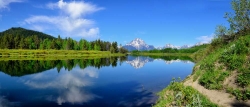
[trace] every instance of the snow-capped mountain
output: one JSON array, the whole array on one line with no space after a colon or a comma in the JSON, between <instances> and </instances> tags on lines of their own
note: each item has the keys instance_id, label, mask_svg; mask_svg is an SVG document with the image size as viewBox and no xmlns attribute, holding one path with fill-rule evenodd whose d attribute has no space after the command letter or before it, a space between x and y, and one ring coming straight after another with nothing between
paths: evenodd
<instances>
[{"instance_id":1,"label":"snow-capped mountain","mask_svg":"<svg viewBox=\"0 0 250 107\"><path fill-rule=\"evenodd\" d=\"M159 50L167 48L178 49L185 49L190 48L196 46L202 45L206 43L199 42L194 45L189 45L177 46L170 44L166 44L166 45L162 47L157 47L156 49L153 45L149 45L145 43L142 39L138 38L135 39L125 45L122 47L128 50L128 51L139 50L139 51L146 50L150 50L157 49Z\"/></svg>"},{"instance_id":2,"label":"snow-capped mountain","mask_svg":"<svg viewBox=\"0 0 250 107\"><path fill-rule=\"evenodd\" d=\"M147 57L141 57L143 56L136 57L132 56L128 56L128 60L125 62L128 63L132 66L137 69L142 68L147 62L151 62L155 60L154 59Z\"/></svg>"},{"instance_id":3,"label":"snow-capped mountain","mask_svg":"<svg viewBox=\"0 0 250 107\"><path fill-rule=\"evenodd\" d=\"M152 50L156 48L152 45L149 45L145 43L142 39L138 38L136 38L136 39L132 41L124 46L122 47L130 51L137 50L141 50L139 51L144 50Z\"/></svg>"}]
</instances>

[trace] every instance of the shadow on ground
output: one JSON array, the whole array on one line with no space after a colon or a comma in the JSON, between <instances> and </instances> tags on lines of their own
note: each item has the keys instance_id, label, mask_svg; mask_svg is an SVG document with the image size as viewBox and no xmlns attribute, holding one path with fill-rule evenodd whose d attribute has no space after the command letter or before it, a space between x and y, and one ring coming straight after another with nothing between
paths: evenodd
<instances>
[{"instance_id":1,"label":"shadow on ground","mask_svg":"<svg viewBox=\"0 0 250 107\"><path fill-rule=\"evenodd\" d=\"M250 107L250 104L249 104L245 102L242 102L236 101L230 105L233 107Z\"/></svg>"}]
</instances>

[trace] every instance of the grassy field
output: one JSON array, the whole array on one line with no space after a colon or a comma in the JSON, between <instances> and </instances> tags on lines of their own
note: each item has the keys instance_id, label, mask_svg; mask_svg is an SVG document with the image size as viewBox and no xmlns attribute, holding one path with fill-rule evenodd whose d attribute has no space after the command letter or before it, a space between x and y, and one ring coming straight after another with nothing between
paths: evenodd
<instances>
[{"instance_id":1,"label":"grassy field","mask_svg":"<svg viewBox=\"0 0 250 107\"><path fill-rule=\"evenodd\" d=\"M116 53L112 53L108 51L85 51L67 50L26 50L16 49L12 50L8 49L1 49L0 52L0 60L18 60L39 59L71 59L84 58L88 57L89 58L99 58L103 57L120 56L124 56L127 54Z\"/></svg>"}]
</instances>

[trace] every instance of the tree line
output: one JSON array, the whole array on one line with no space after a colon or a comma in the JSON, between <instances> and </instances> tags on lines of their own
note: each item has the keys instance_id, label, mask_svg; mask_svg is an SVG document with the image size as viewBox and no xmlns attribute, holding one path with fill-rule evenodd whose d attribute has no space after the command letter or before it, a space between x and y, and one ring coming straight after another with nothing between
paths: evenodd
<instances>
[{"instance_id":1,"label":"tree line","mask_svg":"<svg viewBox=\"0 0 250 107\"><path fill-rule=\"evenodd\" d=\"M69 37L64 39L61 38L59 34L58 37L59 38L52 38L54 39L48 38L40 38L39 36L35 35L29 36L25 36L18 34L14 35L10 33L4 33L4 34L0 36L0 49L44 49L66 50L84 50L89 51L87 50L105 51L109 51L112 53L118 53L118 52L122 53L126 53L128 51L127 50L121 47L122 48L118 48L118 46L117 42L113 42L103 41L99 39L94 41L88 41L84 39L80 39L80 41L73 40L73 39Z\"/></svg>"}]
</instances>

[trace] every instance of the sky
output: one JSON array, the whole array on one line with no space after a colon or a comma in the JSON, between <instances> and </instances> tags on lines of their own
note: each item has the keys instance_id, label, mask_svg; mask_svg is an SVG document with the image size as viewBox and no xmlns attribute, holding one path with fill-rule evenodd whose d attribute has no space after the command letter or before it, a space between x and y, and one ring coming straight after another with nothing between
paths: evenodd
<instances>
[{"instance_id":1,"label":"sky","mask_svg":"<svg viewBox=\"0 0 250 107\"><path fill-rule=\"evenodd\" d=\"M28 29L40 31L56 37L59 35L64 38L66 37L70 37L76 40L80 40L82 38L90 41L98 39L111 42L116 41L120 44L124 45L137 38L143 39L147 44L156 46L157 47L164 46L167 44L172 44L177 46L188 45L192 45L199 42L209 42L213 37L216 26L221 24L223 25L227 25L227 21L223 17L226 12L231 12L231 0L0 0L0 31L4 31L12 27L22 27Z\"/></svg>"}]
</instances>

